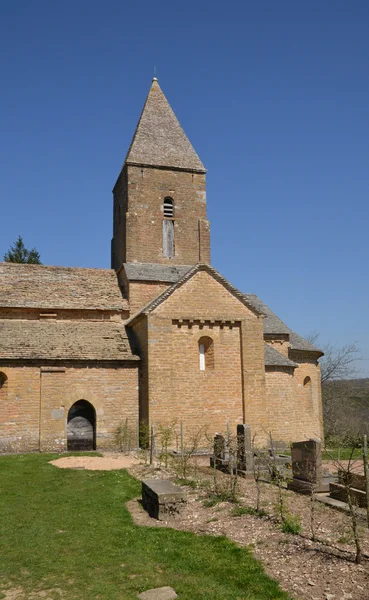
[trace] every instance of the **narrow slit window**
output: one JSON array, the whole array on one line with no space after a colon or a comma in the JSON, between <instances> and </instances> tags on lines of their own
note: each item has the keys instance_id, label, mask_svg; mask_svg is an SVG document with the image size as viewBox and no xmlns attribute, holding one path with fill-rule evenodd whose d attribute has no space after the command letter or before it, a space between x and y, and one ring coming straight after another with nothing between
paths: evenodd
<instances>
[{"instance_id":1,"label":"narrow slit window","mask_svg":"<svg viewBox=\"0 0 369 600\"><path fill-rule=\"evenodd\" d=\"M204 371L205 369L205 347L203 343L199 344L199 350L200 366L200 370Z\"/></svg>"},{"instance_id":2,"label":"narrow slit window","mask_svg":"<svg viewBox=\"0 0 369 600\"><path fill-rule=\"evenodd\" d=\"M214 369L214 346L212 338L205 336L200 339L198 343L199 351L199 365L201 372L209 369Z\"/></svg>"},{"instance_id":3,"label":"narrow slit window","mask_svg":"<svg viewBox=\"0 0 369 600\"><path fill-rule=\"evenodd\" d=\"M164 199L163 211L165 219L166 218L174 218L174 203L172 198L168 197Z\"/></svg>"},{"instance_id":4,"label":"narrow slit window","mask_svg":"<svg viewBox=\"0 0 369 600\"><path fill-rule=\"evenodd\" d=\"M304 388L305 400L306 408L310 409L313 408L312 386L312 384L311 377L307 376L304 380L303 384Z\"/></svg>"}]
</instances>

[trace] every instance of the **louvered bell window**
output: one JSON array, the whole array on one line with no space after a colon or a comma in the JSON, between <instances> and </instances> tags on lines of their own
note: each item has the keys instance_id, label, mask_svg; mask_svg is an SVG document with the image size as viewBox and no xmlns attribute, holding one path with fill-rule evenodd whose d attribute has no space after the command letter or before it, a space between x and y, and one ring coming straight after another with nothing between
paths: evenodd
<instances>
[{"instance_id":1,"label":"louvered bell window","mask_svg":"<svg viewBox=\"0 0 369 600\"><path fill-rule=\"evenodd\" d=\"M167 197L167 198L164 199L164 203L163 207L164 211L164 217L169 218L173 218L174 216L174 203L172 198Z\"/></svg>"}]
</instances>

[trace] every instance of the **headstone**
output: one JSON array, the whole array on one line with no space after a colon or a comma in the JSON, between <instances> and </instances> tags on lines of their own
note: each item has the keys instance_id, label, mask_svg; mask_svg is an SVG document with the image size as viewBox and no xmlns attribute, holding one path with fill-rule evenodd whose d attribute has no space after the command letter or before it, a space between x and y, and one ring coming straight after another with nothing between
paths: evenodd
<instances>
[{"instance_id":1,"label":"headstone","mask_svg":"<svg viewBox=\"0 0 369 600\"><path fill-rule=\"evenodd\" d=\"M213 455L210 458L210 467L218 469L224 471L228 471L229 467L229 448L225 437L220 434L216 434L214 437Z\"/></svg>"},{"instance_id":2,"label":"headstone","mask_svg":"<svg viewBox=\"0 0 369 600\"><path fill-rule=\"evenodd\" d=\"M322 492L329 491L329 482L324 480L322 468L322 458L321 443L317 440L311 439L305 441L292 443L291 447L292 467L293 479L288 482L288 489L305 494L310 494L312 489L317 492Z\"/></svg>"},{"instance_id":3,"label":"headstone","mask_svg":"<svg viewBox=\"0 0 369 600\"><path fill-rule=\"evenodd\" d=\"M178 596L173 588L168 586L164 586L164 587L152 589L146 591L139 594L137 597L140 600L173 600L179 597Z\"/></svg>"},{"instance_id":4,"label":"headstone","mask_svg":"<svg viewBox=\"0 0 369 600\"><path fill-rule=\"evenodd\" d=\"M238 469L242 471L253 471L254 465L254 455L252 445L251 434L251 430L250 425L244 424L237 424L237 455Z\"/></svg>"},{"instance_id":5,"label":"headstone","mask_svg":"<svg viewBox=\"0 0 369 600\"><path fill-rule=\"evenodd\" d=\"M292 443L291 449L292 465L293 477L311 483L316 484L320 482L322 478L322 461L321 444L318 440L310 439L310 440Z\"/></svg>"},{"instance_id":6,"label":"headstone","mask_svg":"<svg viewBox=\"0 0 369 600\"><path fill-rule=\"evenodd\" d=\"M216 434L214 437L214 457L217 461L218 459L223 461L226 460L226 443L225 438L224 436L220 434Z\"/></svg>"}]
</instances>

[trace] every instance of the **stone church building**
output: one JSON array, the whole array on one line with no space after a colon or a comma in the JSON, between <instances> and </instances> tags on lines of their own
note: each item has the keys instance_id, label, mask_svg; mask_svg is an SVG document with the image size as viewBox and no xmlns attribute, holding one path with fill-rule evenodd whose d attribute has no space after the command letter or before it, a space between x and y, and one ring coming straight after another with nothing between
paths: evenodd
<instances>
[{"instance_id":1,"label":"stone church building","mask_svg":"<svg viewBox=\"0 0 369 600\"><path fill-rule=\"evenodd\" d=\"M289 442L323 435L319 359L322 352L289 328L255 295L239 291L210 265L210 228L206 210L206 170L180 125L157 82L154 78L122 169L113 190L112 269L73 268L22 264L0 263L0 450L4 452L25 451L59 451L81 447L101 449L114 446L116 429L125 422L136 428L139 421L163 425L170 422L182 423L186 433L204 425L210 435L225 431L228 422L232 431L240 423L248 423L261 441L270 430L275 440Z\"/></svg>"}]
</instances>

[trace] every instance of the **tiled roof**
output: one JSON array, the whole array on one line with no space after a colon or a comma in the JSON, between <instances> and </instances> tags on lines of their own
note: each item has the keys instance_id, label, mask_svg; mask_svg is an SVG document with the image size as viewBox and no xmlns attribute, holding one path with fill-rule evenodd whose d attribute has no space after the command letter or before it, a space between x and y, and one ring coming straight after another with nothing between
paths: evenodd
<instances>
[{"instance_id":1,"label":"tiled roof","mask_svg":"<svg viewBox=\"0 0 369 600\"><path fill-rule=\"evenodd\" d=\"M298 365L280 353L275 349L267 344L264 344L264 356L265 366L284 366L294 368L296 368Z\"/></svg>"},{"instance_id":2,"label":"tiled roof","mask_svg":"<svg viewBox=\"0 0 369 600\"><path fill-rule=\"evenodd\" d=\"M104 310L120 310L128 308L128 302L123 299L114 269L94 269L8 263L0 263L0 307L18 307L48 309L81 309Z\"/></svg>"},{"instance_id":3,"label":"tiled roof","mask_svg":"<svg viewBox=\"0 0 369 600\"><path fill-rule=\"evenodd\" d=\"M245 297L254 304L254 306L266 315L264 319L264 334L268 335L275 334L288 334L292 350L298 350L312 352L317 352L323 354L321 350L299 335L289 328L275 313L254 294L246 294Z\"/></svg>"},{"instance_id":4,"label":"tiled roof","mask_svg":"<svg viewBox=\"0 0 369 600\"><path fill-rule=\"evenodd\" d=\"M140 312L147 314L173 293L178 286L186 281L198 270L206 268L211 273L247 305L253 309L257 314L264 314L263 326L265 335L279 334L289 335L289 340L291 345L291 349L305 351L321 352L318 348L294 332L255 294L243 294L233 286L212 267L208 265L203 265L199 264L192 267L184 266L173 266L150 264L125 263L124 267L129 280L152 280L174 282L171 286L142 309ZM168 280L163 278L168 276Z\"/></svg>"},{"instance_id":5,"label":"tiled roof","mask_svg":"<svg viewBox=\"0 0 369 600\"><path fill-rule=\"evenodd\" d=\"M160 87L155 77L148 95L130 147L125 162L129 164L169 167L201 172L206 172L205 168L184 132Z\"/></svg>"},{"instance_id":6,"label":"tiled roof","mask_svg":"<svg viewBox=\"0 0 369 600\"><path fill-rule=\"evenodd\" d=\"M254 294L245 294L245 297L261 312L265 314L264 323L264 334L289 334L291 330L277 317L266 304L262 302L258 296Z\"/></svg>"},{"instance_id":7,"label":"tiled roof","mask_svg":"<svg viewBox=\"0 0 369 600\"><path fill-rule=\"evenodd\" d=\"M214 279L224 286L227 290L237 298L257 315L261 314L254 304L253 304L236 288L213 267L207 264L198 263L189 270L178 280L145 306L127 322L127 325L131 325L136 318L141 314L148 314L168 298L182 285L186 283L194 274L200 271L205 271L214 277Z\"/></svg>"},{"instance_id":8,"label":"tiled roof","mask_svg":"<svg viewBox=\"0 0 369 600\"><path fill-rule=\"evenodd\" d=\"M0 358L4 359L85 360L139 360L132 353L124 325L113 322L49 321L30 320L26 321L13 319L0 321Z\"/></svg>"},{"instance_id":9,"label":"tiled roof","mask_svg":"<svg viewBox=\"0 0 369 600\"><path fill-rule=\"evenodd\" d=\"M188 271L193 267L189 266L184 266L180 265L178 266L172 265L133 263L124 263L124 269L128 280L135 281L155 281L172 283L177 281Z\"/></svg>"},{"instance_id":10,"label":"tiled roof","mask_svg":"<svg viewBox=\"0 0 369 600\"><path fill-rule=\"evenodd\" d=\"M290 337L291 349L294 350L309 351L316 352L320 352L323 354L320 349L315 346L312 344L307 340L291 330L290 333Z\"/></svg>"}]
</instances>

